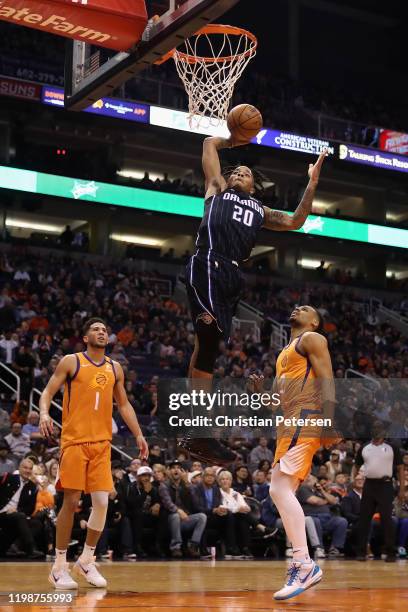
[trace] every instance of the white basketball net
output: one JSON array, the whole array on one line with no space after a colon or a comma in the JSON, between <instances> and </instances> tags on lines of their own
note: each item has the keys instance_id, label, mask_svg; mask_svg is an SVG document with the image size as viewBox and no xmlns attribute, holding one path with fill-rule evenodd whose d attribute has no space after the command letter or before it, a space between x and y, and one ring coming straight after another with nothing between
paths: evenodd
<instances>
[{"instance_id":1,"label":"white basketball net","mask_svg":"<svg viewBox=\"0 0 408 612\"><path fill-rule=\"evenodd\" d=\"M197 127L206 121L211 125L217 126L226 119L235 84L251 59L256 54L257 40L251 33L231 26L223 26L214 24L203 28L172 53L178 73L185 87L189 100L189 122L191 127Z\"/></svg>"}]
</instances>

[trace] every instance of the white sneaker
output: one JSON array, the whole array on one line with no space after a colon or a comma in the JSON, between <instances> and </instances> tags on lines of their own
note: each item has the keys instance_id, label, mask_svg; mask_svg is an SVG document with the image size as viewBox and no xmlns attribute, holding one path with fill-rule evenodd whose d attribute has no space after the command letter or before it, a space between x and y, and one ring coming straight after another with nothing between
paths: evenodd
<instances>
[{"instance_id":1,"label":"white sneaker","mask_svg":"<svg viewBox=\"0 0 408 612\"><path fill-rule=\"evenodd\" d=\"M322 571L318 565L313 561L309 563L293 562L289 567L287 574L287 581L282 589L274 593L274 600L285 600L297 596L320 581L322 577Z\"/></svg>"},{"instance_id":2,"label":"white sneaker","mask_svg":"<svg viewBox=\"0 0 408 612\"><path fill-rule=\"evenodd\" d=\"M64 563L60 568L56 568L53 566L49 575L48 580L56 589L61 590L69 590L78 589L78 583L74 581L70 574L69 569L69 563Z\"/></svg>"},{"instance_id":3,"label":"white sneaker","mask_svg":"<svg viewBox=\"0 0 408 612\"><path fill-rule=\"evenodd\" d=\"M77 560L73 567L73 572L85 578L87 582L93 586L101 588L105 588L107 586L107 582L105 578L100 574L97 568L95 561L95 557L93 557L91 562L85 564L80 561L80 559Z\"/></svg>"},{"instance_id":4,"label":"white sneaker","mask_svg":"<svg viewBox=\"0 0 408 612\"><path fill-rule=\"evenodd\" d=\"M293 551L292 547L287 547L285 553L285 557L288 558L293 558Z\"/></svg>"},{"instance_id":5,"label":"white sneaker","mask_svg":"<svg viewBox=\"0 0 408 612\"><path fill-rule=\"evenodd\" d=\"M316 547L315 551L314 556L316 559L322 559L326 558L326 554L323 548L321 547Z\"/></svg>"}]
</instances>

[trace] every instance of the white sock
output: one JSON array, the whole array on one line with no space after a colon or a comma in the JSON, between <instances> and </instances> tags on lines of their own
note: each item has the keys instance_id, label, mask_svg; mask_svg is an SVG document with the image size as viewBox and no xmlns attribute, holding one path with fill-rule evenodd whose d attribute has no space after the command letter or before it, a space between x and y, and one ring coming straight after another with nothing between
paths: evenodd
<instances>
[{"instance_id":1,"label":"white sock","mask_svg":"<svg viewBox=\"0 0 408 612\"><path fill-rule=\"evenodd\" d=\"M94 555L96 546L91 547L85 543L83 551L79 559L84 564L92 562L93 560Z\"/></svg>"},{"instance_id":2,"label":"white sock","mask_svg":"<svg viewBox=\"0 0 408 612\"><path fill-rule=\"evenodd\" d=\"M280 467L278 463L273 470L270 487L270 495L278 510L287 536L291 543L293 548L293 557L294 561L310 562L310 558L308 552L304 512L295 494L298 481L293 477L280 471Z\"/></svg>"},{"instance_id":3,"label":"white sock","mask_svg":"<svg viewBox=\"0 0 408 612\"><path fill-rule=\"evenodd\" d=\"M67 549L63 550L57 549L55 549L56 557L54 563L54 568L59 569L66 563L66 559Z\"/></svg>"}]
</instances>

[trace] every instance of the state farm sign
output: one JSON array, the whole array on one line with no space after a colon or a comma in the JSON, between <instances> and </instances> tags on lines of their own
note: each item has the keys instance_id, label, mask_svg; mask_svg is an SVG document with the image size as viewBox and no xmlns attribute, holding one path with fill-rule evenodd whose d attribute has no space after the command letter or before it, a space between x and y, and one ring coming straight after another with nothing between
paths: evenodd
<instances>
[{"instance_id":1,"label":"state farm sign","mask_svg":"<svg viewBox=\"0 0 408 612\"><path fill-rule=\"evenodd\" d=\"M144 0L89 0L85 1L69 0L0 0L0 19L16 24L91 43L120 51L126 51L136 42L140 39L147 23L147 14Z\"/></svg>"}]
</instances>

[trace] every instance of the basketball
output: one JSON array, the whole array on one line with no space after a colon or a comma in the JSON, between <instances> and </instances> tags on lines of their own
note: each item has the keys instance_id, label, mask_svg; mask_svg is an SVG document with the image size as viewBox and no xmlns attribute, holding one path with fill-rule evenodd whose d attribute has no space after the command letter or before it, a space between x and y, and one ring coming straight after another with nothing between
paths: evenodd
<instances>
[{"instance_id":1,"label":"basketball","mask_svg":"<svg viewBox=\"0 0 408 612\"><path fill-rule=\"evenodd\" d=\"M259 110L251 104L241 104L234 107L229 113L227 119L227 125L232 135L239 139L250 140L256 136L263 127L263 119Z\"/></svg>"}]
</instances>

